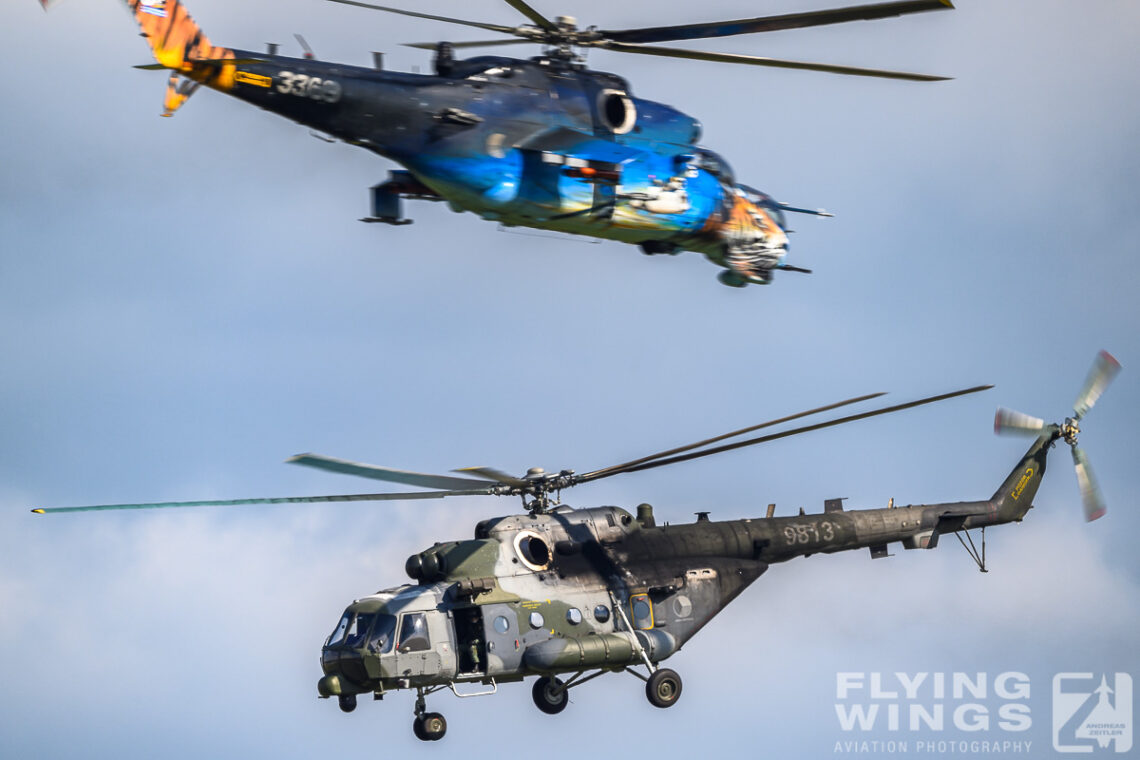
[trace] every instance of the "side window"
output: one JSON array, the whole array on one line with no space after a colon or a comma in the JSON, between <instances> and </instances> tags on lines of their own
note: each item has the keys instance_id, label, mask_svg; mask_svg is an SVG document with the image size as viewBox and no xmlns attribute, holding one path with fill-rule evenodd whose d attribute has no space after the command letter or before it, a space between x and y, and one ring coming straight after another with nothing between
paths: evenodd
<instances>
[{"instance_id":1,"label":"side window","mask_svg":"<svg viewBox=\"0 0 1140 760\"><path fill-rule=\"evenodd\" d=\"M400 630L398 651L402 653L408 652L423 651L430 649L430 644L425 613L408 613L403 616Z\"/></svg>"},{"instance_id":2,"label":"side window","mask_svg":"<svg viewBox=\"0 0 1140 760\"><path fill-rule=\"evenodd\" d=\"M375 654L387 653L391 651L395 630L396 618L391 615L378 615L374 630L369 638L368 649Z\"/></svg>"},{"instance_id":3,"label":"side window","mask_svg":"<svg viewBox=\"0 0 1140 760\"><path fill-rule=\"evenodd\" d=\"M654 621L652 604L646 594L640 594L632 597L630 601L632 614L632 621L635 629L644 630L651 629L654 625Z\"/></svg>"}]
</instances>

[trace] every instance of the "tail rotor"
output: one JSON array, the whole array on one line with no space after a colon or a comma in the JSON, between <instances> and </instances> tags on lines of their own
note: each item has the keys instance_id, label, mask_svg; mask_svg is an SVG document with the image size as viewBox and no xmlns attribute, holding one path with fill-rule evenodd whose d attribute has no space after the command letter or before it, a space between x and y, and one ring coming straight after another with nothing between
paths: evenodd
<instances>
[{"instance_id":1,"label":"tail rotor","mask_svg":"<svg viewBox=\"0 0 1140 760\"><path fill-rule=\"evenodd\" d=\"M994 423L995 433L1003 435L1022 435L1034 436L1049 435L1062 439L1070 446L1081 495L1086 520L1091 521L1102 517L1106 512L1106 506L1086 455L1077 444L1077 437L1080 432L1078 422L1095 404L1119 371L1121 367L1118 361L1106 351L1102 350L1097 356L1074 405L1073 416L1058 424L1047 424L1041 419L1002 407L997 410Z\"/></svg>"},{"instance_id":2,"label":"tail rotor","mask_svg":"<svg viewBox=\"0 0 1140 760\"><path fill-rule=\"evenodd\" d=\"M1106 351L1101 350L1095 360L1085 384L1074 405L1075 420L1079 420L1091 409L1120 370L1121 366L1117 360Z\"/></svg>"}]
</instances>

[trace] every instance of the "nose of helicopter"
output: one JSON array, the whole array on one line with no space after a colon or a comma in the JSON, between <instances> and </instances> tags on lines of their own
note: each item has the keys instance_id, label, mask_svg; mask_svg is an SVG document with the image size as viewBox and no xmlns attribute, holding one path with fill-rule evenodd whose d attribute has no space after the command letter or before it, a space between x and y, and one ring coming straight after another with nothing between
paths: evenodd
<instances>
[{"instance_id":1,"label":"nose of helicopter","mask_svg":"<svg viewBox=\"0 0 1140 760\"><path fill-rule=\"evenodd\" d=\"M325 675L318 681L318 692L323 696L333 696L357 691L351 687L356 684L364 684L368 679L367 673L361 654L353 650L326 646L322 651L321 665Z\"/></svg>"}]
</instances>

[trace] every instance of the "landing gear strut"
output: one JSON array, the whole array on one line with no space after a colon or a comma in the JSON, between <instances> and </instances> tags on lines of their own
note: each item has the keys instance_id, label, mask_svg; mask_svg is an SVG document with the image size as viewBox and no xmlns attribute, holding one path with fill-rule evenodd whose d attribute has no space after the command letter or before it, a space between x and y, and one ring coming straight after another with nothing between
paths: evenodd
<instances>
[{"instance_id":1,"label":"landing gear strut","mask_svg":"<svg viewBox=\"0 0 1140 760\"><path fill-rule=\"evenodd\" d=\"M442 714L435 712L427 712L424 692L421 687L417 692L417 697L415 705L415 717L413 723L413 732L417 738L423 741L437 741L445 735L447 728L447 724Z\"/></svg>"}]
</instances>

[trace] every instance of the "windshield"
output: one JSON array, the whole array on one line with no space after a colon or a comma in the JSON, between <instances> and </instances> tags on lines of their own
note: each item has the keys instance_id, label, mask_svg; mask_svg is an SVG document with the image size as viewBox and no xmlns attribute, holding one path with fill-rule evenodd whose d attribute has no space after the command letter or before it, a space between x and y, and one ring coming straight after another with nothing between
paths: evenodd
<instances>
[{"instance_id":1,"label":"windshield","mask_svg":"<svg viewBox=\"0 0 1140 760\"><path fill-rule=\"evenodd\" d=\"M771 196L747 185L739 185L740 190L744 192L746 198L753 203L764 208L773 218L782 229L786 229L787 225L786 219L779 203L774 200Z\"/></svg>"},{"instance_id":2,"label":"windshield","mask_svg":"<svg viewBox=\"0 0 1140 760\"><path fill-rule=\"evenodd\" d=\"M354 613L346 612L326 642L325 646L331 646L339 644L343 639L349 625L354 620Z\"/></svg>"},{"instance_id":3,"label":"windshield","mask_svg":"<svg viewBox=\"0 0 1140 760\"><path fill-rule=\"evenodd\" d=\"M343 616L332 634L326 642L325 646L345 646L355 648L363 647L367 641L370 649L377 652L390 650L392 634L395 626L394 616L371 613L355 613L348 610ZM369 634L377 617L380 621L370 639Z\"/></svg>"},{"instance_id":4,"label":"windshield","mask_svg":"<svg viewBox=\"0 0 1140 760\"><path fill-rule=\"evenodd\" d=\"M344 645L355 648L361 647L370 628L375 614L360 613L350 623L344 637Z\"/></svg>"}]
</instances>

